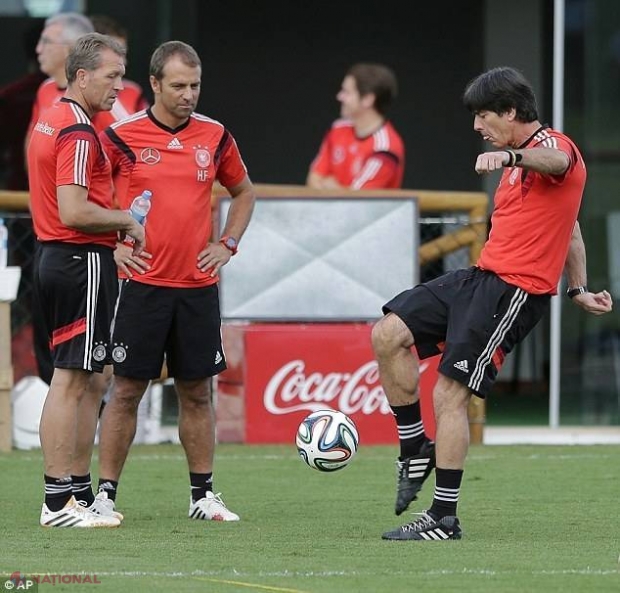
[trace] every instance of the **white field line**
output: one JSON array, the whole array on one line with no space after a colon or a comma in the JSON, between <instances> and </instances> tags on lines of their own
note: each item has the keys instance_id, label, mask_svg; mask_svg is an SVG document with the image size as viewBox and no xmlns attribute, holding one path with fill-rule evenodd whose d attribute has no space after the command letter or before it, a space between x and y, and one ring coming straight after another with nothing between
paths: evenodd
<instances>
[{"instance_id":1,"label":"white field line","mask_svg":"<svg viewBox=\"0 0 620 593\"><path fill-rule=\"evenodd\" d=\"M109 571L101 572L75 571L77 572L63 571L63 574L88 575L102 577L142 578L190 578L197 577L262 578L283 577L287 578L312 577L355 577L381 575L382 571L371 572L365 571L278 571L241 572L233 569L225 571L204 571L198 570L189 572L175 571L166 572L152 571ZM435 569L424 571L389 571L389 575L420 576L453 575L496 576L516 575L547 576L577 575L590 576L599 576L620 575L620 569L596 569L589 567L571 569L517 570L471 569L467 568L457 569ZM28 574L41 576L56 573L34 572ZM13 571L4 570L0 569L0 575L10 575Z\"/></svg>"},{"instance_id":2,"label":"white field line","mask_svg":"<svg viewBox=\"0 0 620 593\"><path fill-rule=\"evenodd\" d=\"M243 460L252 461L260 460L271 461L283 461L296 460L298 456L293 451L289 454L282 455L272 454L236 454L216 453L217 460L224 460L239 461ZM588 453L578 454L551 454L537 453L524 456L524 460L565 460L596 459L617 459L617 455ZM148 462L169 461L185 461L186 457L182 454L135 454L130 453L128 461L144 461ZM468 455L467 462L477 462L495 459L501 459L503 455L493 454L474 454ZM18 462L41 462L42 455L27 455L18 457ZM385 456L365 455L360 451L359 456L371 461L385 460ZM9 454L0 458L0 462L13 460ZM97 460L99 456L95 454L92 459Z\"/></svg>"}]
</instances>

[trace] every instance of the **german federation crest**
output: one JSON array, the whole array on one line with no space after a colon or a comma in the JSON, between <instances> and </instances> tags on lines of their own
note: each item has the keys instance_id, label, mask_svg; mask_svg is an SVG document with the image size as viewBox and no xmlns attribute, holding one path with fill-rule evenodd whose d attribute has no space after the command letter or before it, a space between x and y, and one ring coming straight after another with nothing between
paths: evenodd
<instances>
[{"instance_id":1,"label":"german federation crest","mask_svg":"<svg viewBox=\"0 0 620 593\"><path fill-rule=\"evenodd\" d=\"M208 150L204 148L199 147L196 151L195 155L195 159L197 164L200 168L206 168L209 166L211 158Z\"/></svg>"}]
</instances>

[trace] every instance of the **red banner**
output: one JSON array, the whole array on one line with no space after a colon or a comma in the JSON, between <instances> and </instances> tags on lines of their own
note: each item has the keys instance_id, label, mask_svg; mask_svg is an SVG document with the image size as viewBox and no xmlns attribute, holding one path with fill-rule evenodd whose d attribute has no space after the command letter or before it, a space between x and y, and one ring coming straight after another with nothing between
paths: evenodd
<instances>
[{"instance_id":1,"label":"red banner","mask_svg":"<svg viewBox=\"0 0 620 593\"><path fill-rule=\"evenodd\" d=\"M243 326L224 326L224 341L230 369L219 376L218 392L244 397L245 443L293 443L300 421L311 412L325 408L338 409L351 417L357 426L362 444L385 444L398 442L394 419L379 380L377 367L370 341L371 324L254 324ZM437 377L438 357L420 362L422 405L423 417L427 434L433 439L435 430L431 399L432 390Z\"/></svg>"}]
</instances>

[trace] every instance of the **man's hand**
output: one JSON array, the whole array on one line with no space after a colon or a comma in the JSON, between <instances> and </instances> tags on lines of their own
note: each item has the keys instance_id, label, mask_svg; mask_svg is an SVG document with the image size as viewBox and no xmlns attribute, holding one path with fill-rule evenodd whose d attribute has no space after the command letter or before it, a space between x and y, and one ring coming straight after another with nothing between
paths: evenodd
<instances>
[{"instance_id":1,"label":"man's hand","mask_svg":"<svg viewBox=\"0 0 620 593\"><path fill-rule=\"evenodd\" d=\"M478 155L475 166L475 169L478 174L486 174L502 168L509 163L510 155L505 151L494 151L492 152L486 152Z\"/></svg>"},{"instance_id":2,"label":"man's hand","mask_svg":"<svg viewBox=\"0 0 620 593\"><path fill-rule=\"evenodd\" d=\"M128 217L130 221L130 225L125 231L125 236L121 236L121 241L127 236L128 236L134 239L132 254L135 256L139 256L143 251L145 247L145 227L134 219L128 214Z\"/></svg>"},{"instance_id":3,"label":"man's hand","mask_svg":"<svg viewBox=\"0 0 620 593\"><path fill-rule=\"evenodd\" d=\"M232 252L221 243L208 243L205 249L198 254L197 260L197 267L204 273L208 273L212 277L217 275L221 267L227 263L232 256Z\"/></svg>"},{"instance_id":4,"label":"man's hand","mask_svg":"<svg viewBox=\"0 0 620 593\"><path fill-rule=\"evenodd\" d=\"M151 254L143 250L139 255L134 255L132 246L121 243L117 243L117 246L114 252L114 258L118 269L124 273L129 278L133 278L133 271L143 274L150 269L151 265L145 260L153 258Z\"/></svg>"},{"instance_id":5,"label":"man's hand","mask_svg":"<svg viewBox=\"0 0 620 593\"><path fill-rule=\"evenodd\" d=\"M613 306L612 296L604 289L602 292L594 293L589 292L577 295L571 300L586 311L595 315L602 315L611 311Z\"/></svg>"}]
</instances>

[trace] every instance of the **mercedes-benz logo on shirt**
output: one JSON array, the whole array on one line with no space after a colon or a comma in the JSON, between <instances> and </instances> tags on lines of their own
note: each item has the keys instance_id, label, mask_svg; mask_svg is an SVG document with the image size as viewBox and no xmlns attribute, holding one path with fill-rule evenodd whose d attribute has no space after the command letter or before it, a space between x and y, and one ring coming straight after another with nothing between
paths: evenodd
<instances>
[{"instance_id":1,"label":"mercedes-benz logo on shirt","mask_svg":"<svg viewBox=\"0 0 620 593\"><path fill-rule=\"evenodd\" d=\"M154 148L148 147L141 151L140 156L141 161L148 165L155 165L161 160L161 156L158 150Z\"/></svg>"}]
</instances>

